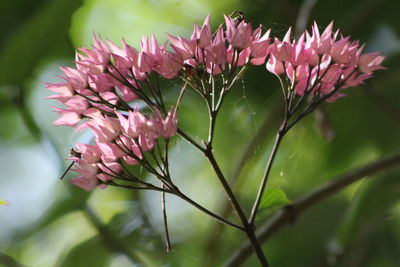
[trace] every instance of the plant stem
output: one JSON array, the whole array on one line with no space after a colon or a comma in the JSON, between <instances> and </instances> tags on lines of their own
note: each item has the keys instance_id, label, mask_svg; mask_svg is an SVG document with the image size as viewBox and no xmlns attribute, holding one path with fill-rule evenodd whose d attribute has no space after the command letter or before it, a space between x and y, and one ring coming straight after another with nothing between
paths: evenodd
<instances>
[{"instance_id":1,"label":"plant stem","mask_svg":"<svg viewBox=\"0 0 400 267\"><path fill-rule=\"evenodd\" d=\"M166 249L168 253L171 249L171 245L169 233L167 217L165 198L166 198L165 193L166 192L162 192L162 205L163 217L164 225L166 240Z\"/></svg>"},{"instance_id":2,"label":"plant stem","mask_svg":"<svg viewBox=\"0 0 400 267\"><path fill-rule=\"evenodd\" d=\"M139 255L134 255L136 254L127 247L122 241L115 237L115 234L111 233L107 226L103 224L95 213L88 205L85 205L84 210L85 213L92 224L97 230L104 243L109 249L113 251L122 253L127 256L132 263L140 263L147 264L140 257Z\"/></svg>"},{"instance_id":3,"label":"plant stem","mask_svg":"<svg viewBox=\"0 0 400 267\"><path fill-rule=\"evenodd\" d=\"M180 191L178 190L180 189L175 188L175 192L171 194L173 194L179 197L198 209L208 215L220 222L232 227L238 229L242 231L245 231L244 227L238 225L226 220L218 215L205 208L187 196Z\"/></svg>"},{"instance_id":4,"label":"plant stem","mask_svg":"<svg viewBox=\"0 0 400 267\"><path fill-rule=\"evenodd\" d=\"M286 127L288 119L288 116L285 116L285 118L275 138L275 141L270 154L264 173L263 178L259 187L259 192L258 190L257 196L252 208L251 214L249 219L249 223L250 225L254 225L259 205L264 191L267 183L272 166L276 155L280 144L286 132Z\"/></svg>"},{"instance_id":5,"label":"plant stem","mask_svg":"<svg viewBox=\"0 0 400 267\"><path fill-rule=\"evenodd\" d=\"M236 192L234 188L240 189L243 181L241 181L241 174L246 167L248 162L256 156L255 152L260 144L260 137L262 136L266 138L273 134L269 132L272 127L280 122L281 109L277 106L271 108L272 112L267 116L257 132L252 138L245 146L242 150L243 151L239 157L235 161L234 166L235 166L229 179L230 186L237 195L241 192ZM208 261L203 264L208 266L212 266L216 264L217 259L222 246L220 241L215 239L215 235L211 233L208 237L205 243L204 248L208 254ZM224 218L228 216L230 212L230 203L226 198L222 198L218 203L221 202L220 214ZM212 231L215 232L222 233L224 224L215 224Z\"/></svg>"},{"instance_id":6,"label":"plant stem","mask_svg":"<svg viewBox=\"0 0 400 267\"><path fill-rule=\"evenodd\" d=\"M178 134L188 142L204 153L205 152L205 148L199 144L191 137L180 129L178 127L177 132Z\"/></svg>"},{"instance_id":7,"label":"plant stem","mask_svg":"<svg viewBox=\"0 0 400 267\"><path fill-rule=\"evenodd\" d=\"M15 259L8 255L0 251L0 264L4 264L4 266L13 267L22 267L24 266Z\"/></svg>"},{"instance_id":8,"label":"plant stem","mask_svg":"<svg viewBox=\"0 0 400 267\"><path fill-rule=\"evenodd\" d=\"M292 204L283 208L273 215L273 217L262 225L256 236L257 236L261 243L267 241L271 236L285 225L294 222L292 221L302 213L315 205L339 192L347 186L356 182L367 176L373 175L380 172L400 165L400 153L398 153L388 157L384 157L357 169L334 178ZM234 266L238 266L246 261L246 260L252 253L252 244L247 243L235 252L225 265L230 267Z\"/></svg>"},{"instance_id":9,"label":"plant stem","mask_svg":"<svg viewBox=\"0 0 400 267\"><path fill-rule=\"evenodd\" d=\"M268 266L267 260L262 250L262 248L256 237L254 233L254 227L248 223L247 219L234 194L226 180L212 152L212 147L208 146L205 152L205 156L207 157L211 164L219 180L228 196L229 201L237 214L243 226L245 231L262 266Z\"/></svg>"},{"instance_id":10,"label":"plant stem","mask_svg":"<svg viewBox=\"0 0 400 267\"><path fill-rule=\"evenodd\" d=\"M215 106L215 90L213 89L211 96L210 94L211 99L206 97L206 102L209 114L209 133L207 142L205 142L206 148L202 150L206 158L207 158L211 165L226 193L228 197L228 199L236 213L244 228L244 230L255 251L261 265L267 267L269 266L266 258L262 250L262 248L255 235L254 231L254 227L248 223L247 218L233 192L215 158L213 152L213 148L212 144L215 133L215 128L217 116L220 107L225 95L225 88L222 88L219 98L217 106ZM230 75L233 73L231 71ZM230 79L228 77L228 82Z\"/></svg>"}]
</instances>

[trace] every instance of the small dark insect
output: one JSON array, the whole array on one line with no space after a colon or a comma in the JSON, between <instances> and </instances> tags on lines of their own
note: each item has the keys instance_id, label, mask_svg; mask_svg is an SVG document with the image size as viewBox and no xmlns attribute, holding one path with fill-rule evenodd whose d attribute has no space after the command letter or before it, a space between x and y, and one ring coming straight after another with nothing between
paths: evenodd
<instances>
[{"instance_id":1,"label":"small dark insect","mask_svg":"<svg viewBox=\"0 0 400 267\"><path fill-rule=\"evenodd\" d=\"M229 16L230 17L233 19L236 25L236 26L241 23L241 22L245 20L245 16L242 10L236 10L232 12Z\"/></svg>"},{"instance_id":2,"label":"small dark insect","mask_svg":"<svg viewBox=\"0 0 400 267\"><path fill-rule=\"evenodd\" d=\"M188 64L184 64L184 65L183 69L186 75L192 79L197 76L197 77L202 78L205 73L205 69L203 65L199 64L198 66L194 67Z\"/></svg>"},{"instance_id":3,"label":"small dark insect","mask_svg":"<svg viewBox=\"0 0 400 267\"><path fill-rule=\"evenodd\" d=\"M188 77L193 78L196 74L196 69L192 66L188 64L184 64L183 69L184 72Z\"/></svg>"},{"instance_id":4,"label":"small dark insect","mask_svg":"<svg viewBox=\"0 0 400 267\"><path fill-rule=\"evenodd\" d=\"M71 147L70 154L72 158L75 158L80 159L81 157L81 153L76 151L72 148ZM60 178L61 181L73 166L75 162L74 159L65 171Z\"/></svg>"}]
</instances>

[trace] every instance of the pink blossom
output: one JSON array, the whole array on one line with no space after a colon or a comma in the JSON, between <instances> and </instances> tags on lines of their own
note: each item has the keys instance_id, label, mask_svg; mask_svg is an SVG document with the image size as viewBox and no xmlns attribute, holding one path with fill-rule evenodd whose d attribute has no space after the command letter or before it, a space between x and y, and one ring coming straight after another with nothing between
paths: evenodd
<instances>
[{"instance_id":1,"label":"pink blossom","mask_svg":"<svg viewBox=\"0 0 400 267\"><path fill-rule=\"evenodd\" d=\"M107 163L109 162L105 163L99 163L97 164L99 168L102 172L98 174L97 173L97 178L102 181L105 182L109 180L111 180L120 173L122 168L120 164L115 162Z\"/></svg>"},{"instance_id":2,"label":"pink blossom","mask_svg":"<svg viewBox=\"0 0 400 267\"><path fill-rule=\"evenodd\" d=\"M207 61L213 64L220 66L226 63L227 61L227 48L226 50L224 35L222 27L219 27L216 33L211 45L206 48L206 57Z\"/></svg>"},{"instance_id":3,"label":"pink blossom","mask_svg":"<svg viewBox=\"0 0 400 267\"><path fill-rule=\"evenodd\" d=\"M276 59L276 57L272 54L271 54L268 62L267 63L266 68L267 66L267 70L276 75L279 76L279 75L284 73L284 67L282 62Z\"/></svg>"},{"instance_id":4,"label":"pink blossom","mask_svg":"<svg viewBox=\"0 0 400 267\"><path fill-rule=\"evenodd\" d=\"M92 120L88 121L88 125L94 132L96 136L96 140L99 142L107 142L112 141L119 135L120 131L120 124L119 120L114 118L103 116L99 117L95 116Z\"/></svg>"},{"instance_id":5,"label":"pink blossom","mask_svg":"<svg viewBox=\"0 0 400 267\"><path fill-rule=\"evenodd\" d=\"M171 47L175 50L176 53L180 55L183 60L185 60L193 57L195 52L196 46L196 42L195 40L191 40L185 39L179 36L175 37L171 35L168 34L168 38L171 43Z\"/></svg>"},{"instance_id":6,"label":"pink blossom","mask_svg":"<svg viewBox=\"0 0 400 267\"><path fill-rule=\"evenodd\" d=\"M49 99L55 99L63 103L70 99L74 94L74 91L72 87L68 82L63 82L65 83L45 83L47 89L48 89L59 94L55 95L52 95L46 98Z\"/></svg>"},{"instance_id":7,"label":"pink blossom","mask_svg":"<svg viewBox=\"0 0 400 267\"><path fill-rule=\"evenodd\" d=\"M78 125L82 118L81 118L80 114L77 113L70 109L63 109L55 107L53 107L53 110L59 114L60 114L60 117L52 123L55 124L53 125L60 126L62 125L67 126L74 127Z\"/></svg>"},{"instance_id":8,"label":"pink blossom","mask_svg":"<svg viewBox=\"0 0 400 267\"><path fill-rule=\"evenodd\" d=\"M79 166L74 170L79 175L70 181L88 192L98 186L104 188L105 182L124 174L123 164L135 165L146 160L146 152L157 149L159 140L173 137L178 131L176 110L172 108L165 115L164 103L160 104L158 90L163 90L153 82L158 79L171 79L180 77L193 83L193 88L202 83L208 84L235 77L244 65L259 65L266 64L266 69L280 78L283 84L296 93L287 95L295 97L306 95L308 101L321 100L332 102L344 95L342 90L348 87L359 85L371 77L376 70L384 69L381 64L385 58L378 52L362 54L363 46L347 37L338 38L339 31L333 32L333 21L328 25L321 34L315 21L311 28L311 34L306 31L296 38L291 37L291 27L282 39L270 37L270 29L263 33L261 25L253 31L251 24L242 18L237 20L225 15L223 25L219 26L215 32L211 31L209 15L201 26L195 25L191 37L187 39L179 36L168 35L168 41L160 45L153 34L151 38L143 37L137 50L122 40L121 48L109 40L105 42L98 36L93 36L93 45L89 48L80 48L76 54L75 67L61 67L63 82L45 85L56 94L47 97L58 101L64 106L53 108L60 116L53 124L75 127L79 130L90 129L95 135L95 145L77 143L76 148L79 156L70 158ZM150 109L132 108L146 103Z\"/></svg>"},{"instance_id":9,"label":"pink blossom","mask_svg":"<svg viewBox=\"0 0 400 267\"><path fill-rule=\"evenodd\" d=\"M66 77L61 77L70 85L73 90L77 91L81 89L85 89L88 85L88 77L87 72L84 72L80 70L71 68L69 67L60 67L60 69L64 72L65 76Z\"/></svg>"},{"instance_id":10,"label":"pink blossom","mask_svg":"<svg viewBox=\"0 0 400 267\"><path fill-rule=\"evenodd\" d=\"M80 175L76 177L71 179L70 182L75 185L83 189L88 192L92 191L92 190L98 186L98 180L96 176L84 176Z\"/></svg>"},{"instance_id":11,"label":"pink blossom","mask_svg":"<svg viewBox=\"0 0 400 267\"><path fill-rule=\"evenodd\" d=\"M262 36L261 37L261 32L262 26L260 25L253 33L253 38L250 51L251 51L251 61L250 59L251 64L255 65L259 65L264 64L269 51L270 40L269 36L270 34L270 30L269 30Z\"/></svg>"},{"instance_id":12,"label":"pink blossom","mask_svg":"<svg viewBox=\"0 0 400 267\"><path fill-rule=\"evenodd\" d=\"M193 33L191 37L191 40L195 40L198 46L198 47L202 49L207 47L211 43L212 39L212 34L210 28L210 16L208 15L205 20L201 29L199 27L197 24L195 24Z\"/></svg>"},{"instance_id":13,"label":"pink blossom","mask_svg":"<svg viewBox=\"0 0 400 267\"><path fill-rule=\"evenodd\" d=\"M101 152L98 146L96 145L91 145L79 143L76 143L75 145L77 149L77 153L78 151L80 154L80 159L77 161L87 164L92 164L96 163L100 160L101 154Z\"/></svg>"},{"instance_id":14,"label":"pink blossom","mask_svg":"<svg viewBox=\"0 0 400 267\"><path fill-rule=\"evenodd\" d=\"M372 52L374 53L369 53L361 55L359 59L358 66L363 73L370 74L375 71L375 70L384 69L384 67L380 65L383 61L385 58L383 55L382 57L380 52Z\"/></svg>"},{"instance_id":15,"label":"pink blossom","mask_svg":"<svg viewBox=\"0 0 400 267\"><path fill-rule=\"evenodd\" d=\"M231 17L224 15L226 28L226 38L229 43L236 49L244 49L250 46L251 45L252 37L252 33L251 24L246 22L243 20L239 23L237 24Z\"/></svg>"},{"instance_id":16,"label":"pink blossom","mask_svg":"<svg viewBox=\"0 0 400 267\"><path fill-rule=\"evenodd\" d=\"M77 169L72 169L72 171L74 171L80 174L79 176L70 180L71 183L79 187L80 187L86 191L92 191L97 186L99 182L96 176L99 172L99 171L98 167L94 164L90 164L80 163L79 164Z\"/></svg>"},{"instance_id":17,"label":"pink blossom","mask_svg":"<svg viewBox=\"0 0 400 267\"><path fill-rule=\"evenodd\" d=\"M123 152L119 146L113 143L109 142L98 142L96 143L101 153L101 158L102 162L108 163L115 162L120 158L127 154Z\"/></svg>"},{"instance_id":18,"label":"pink blossom","mask_svg":"<svg viewBox=\"0 0 400 267\"><path fill-rule=\"evenodd\" d=\"M182 59L178 56L169 52L166 52L161 55L161 62L158 66L154 67L155 71L156 71L162 76L167 79L171 79L177 76L180 70L182 69L183 63Z\"/></svg>"}]
</instances>

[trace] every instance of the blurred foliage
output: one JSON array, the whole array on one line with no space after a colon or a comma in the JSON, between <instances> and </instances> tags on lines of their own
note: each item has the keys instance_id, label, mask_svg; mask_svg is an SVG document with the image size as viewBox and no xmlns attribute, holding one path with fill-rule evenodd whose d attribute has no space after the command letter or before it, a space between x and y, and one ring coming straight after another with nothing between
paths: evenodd
<instances>
[{"instance_id":1,"label":"blurred foliage","mask_svg":"<svg viewBox=\"0 0 400 267\"><path fill-rule=\"evenodd\" d=\"M94 32L118 43L123 36L131 45L137 45L142 35L155 34L160 41L166 40L165 32L187 36L191 32L193 22L201 23L206 14L211 14L214 27L223 21L222 14L241 8L254 26L262 22L280 37L292 24L300 31L302 19L308 26L314 20L324 27L333 19L336 27L367 44L366 50L382 50L388 57L384 64L389 70L380 72L367 85L347 90L348 96L332 104L325 104L317 117L311 116L300 123L285 138L272 171L270 184L278 197L265 200L267 207L297 199L313 188L336 175L397 150L400 142L400 90L400 21L398 17L400 2L393 0L316 1L302 0L250 0L246 1L154 0L6 0L1 3L0 76L0 143L2 160L17 154L12 165L1 162L0 196L12 205L0 207L0 231L0 250L27 266L220 266L246 239L240 232L219 226L209 218L173 197L166 198L173 251L166 254L159 193L143 193L116 189L96 190L89 194L64 182L55 183L65 166L69 149L75 140L89 140L90 136L80 136L67 130L50 126L55 117L49 106L54 102L42 100L49 94L43 87L43 82L56 81L57 65L73 63L73 47L88 46ZM398 266L400 261L400 169L360 181L299 217L294 225L285 228L263 246L273 266ZM221 111L216 130L215 152L224 172L238 180L232 182L245 210L249 212L281 114L280 94L276 79L259 67L251 69L232 91ZM212 210L223 211L224 194L203 156L183 141L174 141L171 167L174 179L184 192ZM180 110L180 126L199 141L207 135L207 117L205 107L195 93L187 92ZM250 140L255 141L243 172L237 175L235 169ZM168 80L164 85L167 99L175 99L180 83ZM225 213L230 220L237 220L229 207ZM257 261L253 256L245 266L257 266ZM270 214L266 211L258 221L263 222ZM20 217L29 211L30 217L21 222ZM32 195L28 202L21 202L28 193ZM308 2L309 16L303 11ZM16 177L18 172L30 177ZM34 152L21 154L20 149Z\"/></svg>"}]
</instances>

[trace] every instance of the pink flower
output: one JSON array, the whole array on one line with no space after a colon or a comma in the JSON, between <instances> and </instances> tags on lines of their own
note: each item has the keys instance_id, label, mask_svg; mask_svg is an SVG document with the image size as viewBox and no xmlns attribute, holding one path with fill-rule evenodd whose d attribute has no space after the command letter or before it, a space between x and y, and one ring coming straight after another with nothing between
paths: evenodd
<instances>
[{"instance_id":1,"label":"pink flower","mask_svg":"<svg viewBox=\"0 0 400 267\"><path fill-rule=\"evenodd\" d=\"M218 65L219 66L225 64L227 61L227 48L226 50L224 35L222 27L219 27L216 33L211 45L206 48L206 59L209 63Z\"/></svg>"},{"instance_id":2,"label":"pink flower","mask_svg":"<svg viewBox=\"0 0 400 267\"><path fill-rule=\"evenodd\" d=\"M78 155L70 158L79 165L74 171L79 175L70 181L88 191L92 190L97 186L104 188L106 181L124 176L124 164L134 165L147 160L144 152L158 149L159 138L168 139L177 134L177 115L173 107L166 114L157 109L165 104L160 102L159 86L154 81L180 77L197 90L204 89L202 93L208 94L210 87L217 83L235 81L241 67L247 64L256 65L266 64L266 69L280 78L282 83L296 94L286 94L291 97L306 96L300 100L315 101L324 100L331 102L343 96L342 90L348 87L359 85L371 77L376 70L384 69L381 64L385 58L378 52L362 54L363 46L347 37L343 37L338 40L339 31L333 32L333 22L329 24L321 35L316 21L312 26L311 34L306 31L295 39L291 37L291 27L282 39L270 37L270 29L263 34L261 25L253 31L251 24L243 19L224 16L224 23L213 33L210 28L210 16L207 16L202 26L195 25L190 39L168 35L170 49L167 42L160 45L154 35L142 38L139 51L122 41L121 48L110 41L105 42L99 37L93 35L93 45L89 48L80 48L76 55L75 68L61 67L64 83L46 84L47 88L56 93L47 98L57 100L65 106L53 108L60 116L53 124L74 127L78 130L89 129L95 134L95 145L76 143ZM139 105L147 104L150 109L133 109L130 101L139 100Z\"/></svg>"},{"instance_id":3,"label":"pink flower","mask_svg":"<svg viewBox=\"0 0 400 267\"><path fill-rule=\"evenodd\" d=\"M119 147L119 146L113 143L109 142L98 142L96 143L101 153L101 158L102 162L109 163L116 162L117 160L125 155L126 155Z\"/></svg>"},{"instance_id":4,"label":"pink flower","mask_svg":"<svg viewBox=\"0 0 400 267\"><path fill-rule=\"evenodd\" d=\"M266 66L267 70L274 74L278 76L284 73L284 67L282 62L276 59L276 57L272 54L271 54Z\"/></svg>"},{"instance_id":5,"label":"pink flower","mask_svg":"<svg viewBox=\"0 0 400 267\"><path fill-rule=\"evenodd\" d=\"M80 158L78 161L86 164L92 164L97 163L100 159L101 155L101 151L98 146L94 145L90 145L86 144L76 143L75 145L77 149L77 152L81 153Z\"/></svg>"},{"instance_id":6,"label":"pink flower","mask_svg":"<svg viewBox=\"0 0 400 267\"><path fill-rule=\"evenodd\" d=\"M96 140L99 142L108 142L113 140L119 135L120 131L120 124L119 120L114 118L103 116L100 117L96 116L91 120L87 122L88 125L94 132L96 136Z\"/></svg>"},{"instance_id":7,"label":"pink flower","mask_svg":"<svg viewBox=\"0 0 400 267\"><path fill-rule=\"evenodd\" d=\"M175 135L177 131L177 122L176 113L174 109L172 107L171 109L168 113L167 116L163 122L163 126L164 130L161 136L165 138L169 138Z\"/></svg>"},{"instance_id":8,"label":"pink flower","mask_svg":"<svg viewBox=\"0 0 400 267\"><path fill-rule=\"evenodd\" d=\"M236 23L231 17L224 15L226 28L226 38L229 43L236 49L244 49L250 46L251 44L252 38L252 34L251 23L246 23L243 19L237 26Z\"/></svg>"},{"instance_id":9,"label":"pink flower","mask_svg":"<svg viewBox=\"0 0 400 267\"><path fill-rule=\"evenodd\" d=\"M198 47L202 49L207 47L211 43L212 39L212 34L210 28L210 16L208 15L205 20L201 29L199 27L196 23L194 26L194 30L193 33L191 37L191 40L196 41Z\"/></svg>"},{"instance_id":10,"label":"pink flower","mask_svg":"<svg viewBox=\"0 0 400 267\"><path fill-rule=\"evenodd\" d=\"M74 91L72 87L68 82L63 82L65 83L46 83L46 88L54 92L59 93L56 95L52 95L46 98L49 99L55 99L63 103L70 99L74 94Z\"/></svg>"},{"instance_id":11,"label":"pink flower","mask_svg":"<svg viewBox=\"0 0 400 267\"><path fill-rule=\"evenodd\" d=\"M98 167L94 164L90 164L80 163L77 169L72 169L72 171L78 172L80 175L70 180L71 183L79 187L80 187L86 191L92 191L97 186L99 181L98 181L97 177L96 177L99 171Z\"/></svg>"},{"instance_id":12,"label":"pink flower","mask_svg":"<svg viewBox=\"0 0 400 267\"><path fill-rule=\"evenodd\" d=\"M123 69L124 70L126 70L133 67L138 58L138 51L134 48L133 47L128 45L124 39L122 41L122 48L120 48L112 42L108 40L108 44L110 48L111 52L111 56L112 56L115 62L115 66L124 73Z\"/></svg>"},{"instance_id":13,"label":"pink flower","mask_svg":"<svg viewBox=\"0 0 400 267\"><path fill-rule=\"evenodd\" d=\"M363 73L370 74L375 71L381 69L385 69L384 67L380 65L386 57L382 56L381 57L381 52L372 52L374 53L369 53L361 55L359 59L358 66L359 68Z\"/></svg>"},{"instance_id":14,"label":"pink flower","mask_svg":"<svg viewBox=\"0 0 400 267\"><path fill-rule=\"evenodd\" d=\"M113 78L110 74L104 73L100 73L95 75L93 74L89 74L88 77L89 86L95 91L98 92L107 92L111 91L111 89L117 85L121 84Z\"/></svg>"},{"instance_id":15,"label":"pink flower","mask_svg":"<svg viewBox=\"0 0 400 267\"><path fill-rule=\"evenodd\" d=\"M122 168L120 164L118 163L113 162L109 163L101 163L97 164L99 168L102 172L98 174L97 173L97 178L102 181L107 182L105 181L111 180L121 172Z\"/></svg>"},{"instance_id":16,"label":"pink flower","mask_svg":"<svg viewBox=\"0 0 400 267\"><path fill-rule=\"evenodd\" d=\"M282 42L281 40L275 39L274 44L272 48L274 52L274 56L275 56L277 60L285 62L290 60L292 56L293 51L293 47L290 40L291 31L290 27L285 36Z\"/></svg>"},{"instance_id":17,"label":"pink flower","mask_svg":"<svg viewBox=\"0 0 400 267\"><path fill-rule=\"evenodd\" d=\"M78 125L82 118L81 118L80 114L77 113L70 109L63 109L55 107L53 107L53 110L59 114L60 114L60 117L52 123L57 126L59 126L64 125L62 126L67 126L74 127Z\"/></svg>"},{"instance_id":18,"label":"pink flower","mask_svg":"<svg viewBox=\"0 0 400 267\"><path fill-rule=\"evenodd\" d=\"M196 49L196 42L195 40L191 40L185 39L179 36L175 37L171 35L168 34L168 38L171 43L171 47L174 49L177 54L179 54L182 59L185 60L193 57Z\"/></svg>"},{"instance_id":19,"label":"pink flower","mask_svg":"<svg viewBox=\"0 0 400 267\"><path fill-rule=\"evenodd\" d=\"M260 27L259 27L254 31L252 41L250 48L251 54L250 53L251 57L250 63L254 65L261 65L265 63L265 60L269 52L270 40L269 36L270 34L270 30L268 30L262 37L261 35L261 31L262 27L260 24Z\"/></svg>"},{"instance_id":20,"label":"pink flower","mask_svg":"<svg viewBox=\"0 0 400 267\"><path fill-rule=\"evenodd\" d=\"M92 191L92 190L98 186L98 180L96 176L88 177L90 176L83 176L81 175L71 179L70 182L75 185L83 189L88 192Z\"/></svg>"},{"instance_id":21,"label":"pink flower","mask_svg":"<svg viewBox=\"0 0 400 267\"><path fill-rule=\"evenodd\" d=\"M162 76L167 79L171 79L177 76L183 65L183 62L181 58L175 54L168 52L164 52L161 56L161 62L159 65L154 67L155 72L156 71Z\"/></svg>"},{"instance_id":22,"label":"pink flower","mask_svg":"<svg viewBox=\"0 0 400 267\"><path fill-rule=\"evenodd\" d=\"M88 84L88 77L87 73L77 69L75 69L68 67L60 67L60 69L64 72L65 76L66 77L61 77L70 85L73 90L78 91L81 89L83 89L87 88Z\"/></svg>"},{"instance_id":23,"label":"pink flower","mask_svg":"<svg viewBox=\"0 0 400 267\"><path fill-rule=\"evenodd\" d=\"M305 42L304 41L304 36L306 35L302 34L297 42L293 44L293 49L292 53L291 60L290 62L295 66L307 64L308 62L308 58L306 50Z\"/></svg>"},{"instance_id":24,"label":"pink flower","mask_svg":"<svg viewBox=\"0 0 400 267\"><path fill-rule=\"evenodd\" d=\"M331 49L330 55L334 61L340 64L345 64L349 62L350 60L350 51L351 45L350 47L349 37L346 37L334 43Z\"/></svg>"},{"instance_id":25,"label":"pink flower","mask_svg":"<svg viewBox=\"0 0 400 267\"><path fill-rule=\"evenodd\" d=\"M314 24L312 27L312 33L313 33L312 37L308 39L308 42L311 47L320 55L326 54L329 53L332 46L336 38L336 33L334 37L333 35L332 37L333 22L332 22L327 26L322 35L321 36L319 32L317 23L314 20Z\"/></svg>"}]
</instances>

